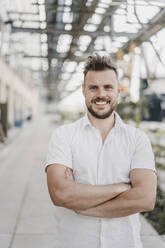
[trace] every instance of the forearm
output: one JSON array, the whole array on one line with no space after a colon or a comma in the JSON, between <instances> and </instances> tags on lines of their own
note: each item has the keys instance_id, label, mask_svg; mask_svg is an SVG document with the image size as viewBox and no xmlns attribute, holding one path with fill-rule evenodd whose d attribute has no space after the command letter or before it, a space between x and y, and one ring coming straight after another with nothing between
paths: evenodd
<instances>
[{"instance_id":1,"label":"forearm","mask_svg":"<svg viewBox=\"0 0 165 248\"><path fill-rule=\"evenodd\" d=\"M140 188L131 188L131 189L121 194L114 199L106 202L97 206L78 213L88 216L93 216L103 218L114 218L127 216L138 212L149 211L153 209L153 203L149 204L148 203L147 196L144 195Z\"/></svg>"},{"instance_id":2,"label":"forearm","mask_svg":"<svg viewBox=\"0 0 165 248\"><path fill-rule=\"evenodd\" d=\"M77 210L84 210L90 208L95 207L112 199L128 189L130 185L119 183L121 184L103 185L90 185L77 183L73 181L71 181L69 185L65 191L66 192L65 199L61 199L59 206L62 206L70 209Z\"/></svg>"}]
</instances>

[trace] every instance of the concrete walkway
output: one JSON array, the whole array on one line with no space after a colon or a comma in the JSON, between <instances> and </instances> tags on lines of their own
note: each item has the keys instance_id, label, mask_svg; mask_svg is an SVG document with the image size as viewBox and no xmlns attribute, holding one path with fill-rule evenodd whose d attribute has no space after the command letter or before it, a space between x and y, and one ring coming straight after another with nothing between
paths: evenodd
<instances>
[{"instance_id":1,"label":"concrete walkway","mask_svg":"<svg viewBox=\"0 0 165 248\"><path fill-rule=\"evenodd\" d=\"M54 208L48 194L46 182L46 176L43 169L44 167L44 162L48 141L55 126L52 120L52 117L44 115L46 116L39 116L37 120L26 127L19 136L15 136L12 143L0 147L0 248L55 248L55 235L54 230L55 222L53 217L54 215ZM165 248L165 242L142 217L142 239L144 244L144 248L153 248L157 247L161 248Z\"/></svg>"}]
</instances>

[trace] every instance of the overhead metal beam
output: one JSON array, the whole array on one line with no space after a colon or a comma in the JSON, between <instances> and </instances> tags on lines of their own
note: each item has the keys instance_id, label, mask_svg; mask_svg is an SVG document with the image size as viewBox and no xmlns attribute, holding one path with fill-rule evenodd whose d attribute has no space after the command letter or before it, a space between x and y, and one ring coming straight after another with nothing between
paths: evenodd
<instances>
[{"instance_id":1,"label":"overhead metal beam","mask_svg":"<svg viewBox=\"0 0 165 248\"><path fill-rule=\"evenodd\" d=\"M22 32L34 33L38 33L43 34L43 33L56 35L67 34L74 35L76 31L80 37L80 35L89 35L93 37L95 37L99 35L103 36L108 35L110 35L110 32L106 32L101 30L99 31L90 32L90 31L81 30L77 28L73 29L69 31L65 30L58 30L50 28L45 29L37 28L39 29L35 28L31 28L17 27L12 25L12 32L20 32L24 33ZM131 33L130 35L132 35Z\"/></svg>"},{"instance_id":2,"label":"overhead metal beam","mask_svg":"<svg viewBox=\"0 0 165 248\"><path fill-rule=\"evenodd\" d=\"M39 12L27 12L13 11L7 11L7 14L13 14L26 15L36 15L34 16L39 15Z\"/></svg>"},{"instance_id":3,"label":"overhead metal beam","mask_svg":"<svg viewBox=\"0 0 165 248\"><path fill-rule=\"evenodd\" d=\"M144 0L142 0L140 4L140 1L137 1L139 2L135 5L140 6L147 6L146 4L148 4L148 6L160 6L158 5L160 4L161 8L163 3L165 6L165 4L164 0L158 0L154 2L153 0L148 1L144 3ZM52 3L51 5L49 2L49 6L51 6L50 8L51 11L53 8L54 7L74 7L76 9L77 6L73 6L75 5L70 6L65 4L56 4ZM109 6L118 6L119 4L119 2L118 1L114 1L112 2L107 4ZM133 4L133 2L122 1L122 5L132 6ZM33 3L33 5L40 6L40 5L43 6L43 5L46 6L46 4L44 3L41 4L37 3ZM49 8L47 8L48 9L49 11ZM105 4L107 3L103 3Z\"/></svg>"},{"instance_id":4,"label":"overhead metal beam","mask_svg":"<svg viewBox=\"0 0 165 248\"><path fill-rule=\"evenodd\" d=\"M164 24L165 16L165 8L164 8L157 14L152 19L148 24L144 25L142 29L136 34L134 34L130 40L122 47L121 48L125 53L129 52L129 46L130 42L134 42L138 47L142 42L147 41L148 41L151 36L155 34L162 29L165 28Z\"/></svg>"},{"instance_id":5,"label":"overhead metal beam","mask_svg":"<svg viewBox=\"0 0 165 248\"><path fill-rule=\"evenodd\" d=\"M114 6L110 6L108 9L107 7L106 13L108 13L112 16L118 8L123 2L124 1L118 0L114 1L112 0L112 2L110 3L116 2L118 3L117 7L116 5ZM106 16L105 15L101 22L99 26L99 30L100 29L102 30L105 25L107 25L107 22L110 26L110 18L109 18ZM94 37L89 45L87 49L87 52L92 52L94 49L93 45L97 37ZM110 35L112 31L113 33L114 31L112 30L112 26L111 28L111 30Z\"/></svg>"},{"instance_id":6,"label":"overhead metal beam","mask_svg":"<svg viewBox=\"0 0 165 248\"><path fill-rule=\"evenodd\" d=\"M69 60L74 57L74 53L75 49L77 46L77 42L80 36L83 35L89 35L93 37L94 36L98 35L98 33L94 32L88 32L83 30L83 28L87 22L88 19L93 15L99 0L94 0L89 8L86 5L86 0L73 0L72 3L73 22L70 24L72 24L72 28L71 33L73 37L72 41L70 45L70 49L63 60L64 61L65 59L69 59ZM56 71L57 81L56 79L56 84L58 84L60 82L59 75L61 71L61 68L60 68ZM79 13L76 13L74 10L77 8L81 9ZM81 11L83 10L84 11L91 12L84 15L85 14ZM76 57L74 60L76 61ZM101 34L104 35L104 33ZM74 31L75 30L77 31Z\"/></svg>"},{"instance_id":7,"label":"overhead metal beam","mask_svg":"<svg viewBox=\"0 0 165 248\"><path fill-rule=\"evenodd\" d=\"M81 31L86 23L87 24L88 19L90 18L95 11L96 8L98 4L99 0L94 0L96 1L93 1L91 6L90 6L89 10L91 10L94 12L84 16L80 11L80 14L79 19L74 23L73 28L78 27ZM73 53L75 45L77 46L77 42L74 42L78 40L81 34L80 32L77 32L75 33L74 34L70 48L70 51L68 53L68 57L71 57ZM85 0L83 0L81 4L79 4L79 8L80 7L85 10L88 8L86 7L84 7L83 4L83 2L85 6ZM93 37L99 36L98 35L98 34L93 36L93 35L88 34ZM101 35L104 35L104 31L103 34ZM97 33L95 32L94 32L95 34Z\"/></svg>"},{"instance_id":8,"label":"overhead metal beam","mask_svg":"<svg viewBox=\"0 0 165 248\"><path fill-rule=\"evenodd\" d=\"M23 57L26 58L34 58L45 59L49 58L47 56L37 55L32 55L24 54Z\"/></svg>"}]
</instances>

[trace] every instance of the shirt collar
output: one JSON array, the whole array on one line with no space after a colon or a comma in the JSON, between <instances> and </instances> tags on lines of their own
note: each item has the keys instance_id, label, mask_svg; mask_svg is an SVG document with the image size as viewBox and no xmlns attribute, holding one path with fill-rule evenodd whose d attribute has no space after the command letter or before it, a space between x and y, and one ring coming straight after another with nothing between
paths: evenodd
<instances>
[{"instance_id":1,"label":"shirt collar","mask_svg":"<svg viewBox=\"0 0 165 248\"><path fill-rule=\"evenodd\" d=\"M116 129L117 127L117 129L124 126L124 122L123 121L120 117L118 113L115 111L115 124L114 128ZM83 118L83 128L87 127L85 126L89 126L93 127L88 117L87 112Z\"/></svg>"}]
</instances>

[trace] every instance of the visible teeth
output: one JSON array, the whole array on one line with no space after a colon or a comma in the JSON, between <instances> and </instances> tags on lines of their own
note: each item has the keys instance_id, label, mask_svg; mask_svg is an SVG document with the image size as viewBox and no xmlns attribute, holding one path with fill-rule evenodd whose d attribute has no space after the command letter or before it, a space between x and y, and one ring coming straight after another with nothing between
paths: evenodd
<instances>
[{"instance_id":1,"label":"visible teeth","mask_svg":"<svg viewBox=\"0 0 165 248\"><path fill-rule=\"evenodd\" d=\"M106 102L96 102L96 104L101 105L106 104Z\"/></svg>"}]
</instances>

